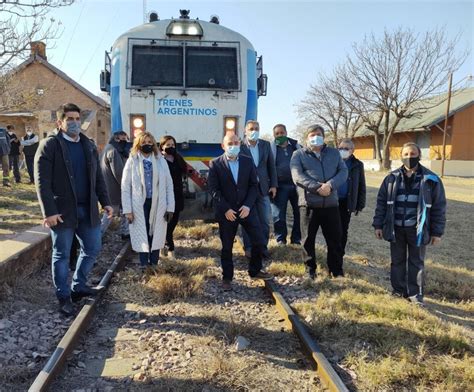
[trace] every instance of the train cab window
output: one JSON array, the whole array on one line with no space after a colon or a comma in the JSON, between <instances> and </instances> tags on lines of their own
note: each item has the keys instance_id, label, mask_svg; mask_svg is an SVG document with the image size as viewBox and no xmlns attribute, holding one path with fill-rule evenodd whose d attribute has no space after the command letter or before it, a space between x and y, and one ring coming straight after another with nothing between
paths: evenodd
<instances>
[{"instance_id":1,"label":"train cab window","mask_svg":"<svg viewBox=\"0 0 474 392\"><path fill-rule=\"evenodd\" d=\"M183 86L183 50L181 47L165 46L133 46L132 57L132 73L131 77L133 86Z\"/></svg>"},{"instance_id":2,"label":"train cab window","mask_svg":"<svg viewBox=\"0 0 474 392\"><path fill-rule=\"evenodd\" d=\"M219 89L230 90L236 90L239 88L238 75L237 52L236 48L208 47L186 47L186 88L193 88Z\"/></svg>"}]
</instances>

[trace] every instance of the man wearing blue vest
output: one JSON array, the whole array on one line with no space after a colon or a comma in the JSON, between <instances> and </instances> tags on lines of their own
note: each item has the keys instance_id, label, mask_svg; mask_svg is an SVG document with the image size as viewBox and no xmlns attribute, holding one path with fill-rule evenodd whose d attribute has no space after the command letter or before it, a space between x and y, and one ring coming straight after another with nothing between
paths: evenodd
<instances>
[{"instance_id":1,"label":"man wearing blue vest","mask_svg":"<svg viewBox=\"0 0 474 392\"><path fill-rule=\"evenodd\" d=\"M421 150L417 144L410 142L403 145L401 152L403 165L386 176L378 192L376 209L373 224L376 238L390 241L391 265L391 282L394 296L407 298L412 302L423 307L424 258L427 244L437 245L440 241L445 229L446 219L446 200L443 184L438 176L420 164Z\"/></svg>"}]
</instances>

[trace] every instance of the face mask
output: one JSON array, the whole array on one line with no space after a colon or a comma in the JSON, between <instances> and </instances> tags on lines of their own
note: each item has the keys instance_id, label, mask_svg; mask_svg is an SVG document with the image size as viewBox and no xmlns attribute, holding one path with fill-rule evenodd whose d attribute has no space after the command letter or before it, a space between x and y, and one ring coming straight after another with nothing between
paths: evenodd
<instances>
[{"instance_id":1,"label":"face mask","mask_svg":"<svg viewBox=\"0 0 474 392\"><path fill-rule=\"evenodd\" d=\"M317 136L310 137L309 140L309 145L312 146L322 146L324 143L324 137L319 135L315 135Z\"/></svg>"},{"instance_id":2,"label":"face mask","mask_svg":"<svg viewBox=\"0 0 474 392\"><path fill-rule=\"evenodd\" d=\"M412 168L416 167L420 160L420 157L412 157L408 158L403 158L402 161L403 165L409 169L414 169Z\"/></svg>"},{"instance_id":3,"label":"face mask","mask_svg":"<svg viewBox=\"0 0 474 392\"><path fill-rule=\"evenodd\" d=\"M30 136L34 133L32 131L28 131L25 133L29 136Z\"/></svg>"},{"instance_id":4,"label":"face mask","mask_svg":"<svg viewBox=\"0 0 474 392\"><path fill-rule=\"evenodd\" d=\"M117 142L120 147L123 148L127 145L127 140L118 140Z\"/></svg>"},{"instance_id":5,"label":"face mask","mask_svg":"<svg viewBox=\"0 0 474 392\"><path fill-rule=\"evenodd\" d=\"M80 126L81 126L80 122L78 121L67 121L67 126L66 133L69 137L74 138L78 136L81 130Z\"/></svg>"},{"instance_id":6,"label":"face mask","mask_svg":"<svg viewBox=\"0 0 474 392\"><path fill-rule=\"evenodd\" d=\"M249 131L251 132L247 133L247 137L249 140L254 141L258 140L259 136L259 131Z\"/></svg>"},{"instance_id":7,"label":"face mask","mask_svg":"<svg viewBox=\"0 0 474 392\"><path fill-rule=\"evenodd\" d=\"M143 153L148 154L152 152L153 150L153 145L147 144L145 144L140 146L140 149Z\"/></svg>"},{"instance_id":8,"label":"face mask","mask_svg":"<svg viewBox=\"0 0 474 392\"><path fill-rule=\"evenodd\" d=\"M351 154L350 155L350 151L344 150L339 150L339 152L341 156L342 159L347 159L349 158Z\"/></svg>"},{"instance_id":9,"label":"face mask","mask_svg":"<svg viewBox=\"0 0 474 392\"><path fill-rule=\"evenodd\" d=\"M170 155L175 156L176 152L176 148L174 147L168 147L164 149L164 152L168 155Z\"/></svg>"},{"instance_id":10,"label":"face mask","mask_svg":"<svg viewBox=\"0 0 474 392\"><path fill-rule=\"evenodd\" d=\"M279 136L275 138L275 144L277 145L281 145L285 143L288 139L288 137L286 136Z\"/></svg>"},{"instance_id":11,"label":"face mask","mask_svg":"<svg viewBox=\"0 0 474 392\"><path fill-rule=\"evenodd\" d=\"M231 145L233 146L228 146L226 151L227 155L231 158L233 158L237 157L240 152L240 145Z\"/></svg>"},{"instance_id":12,"label":"face mask","mask_svg":"<svg viewBox=\"0 0 474 392\"><path fill-rule=\"evenodd\" d=\"M11 135L13 134L13 131L8 131L8 134Z\"/></svg>"}]
</instances>

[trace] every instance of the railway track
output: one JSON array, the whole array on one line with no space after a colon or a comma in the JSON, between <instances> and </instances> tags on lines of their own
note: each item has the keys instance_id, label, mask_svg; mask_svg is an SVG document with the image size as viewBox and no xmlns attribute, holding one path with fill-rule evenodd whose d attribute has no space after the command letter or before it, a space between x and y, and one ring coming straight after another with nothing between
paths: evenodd
<instances>
[{"instance_id":1,"label":"railway track","mask_svg":"<svg viewBox=\"0 0 474 392\"><path fill-rule=\"evenodd\" d=\"M104 288L99 297L87 301L61 340L46 364L29 388L30 392L47 391L66 366L68 357L82 350L75 350L80 338L90 325L94 312L98 310L98 305L102 300L111 280L113 273L124 266L129 257L129 243L122 248L98 285ZM293 331L297 337L306 355L306 360L298 359L298 366L305 368L314 368L320 381L313 383L314 389L323 388L333 391L347 391L347 388L319 348L317 344L307 331L303 323L278 290L277 284L272 281L266 281L265 288L272 299L265 302L274 304L278 312L273 312L270 317L274 319L279 318L278 321L273 320L272 324L277 324L270 328L284 330L278 324L285 321L287 331ZM234 305L230 302L232 294L224 299L223 306L228 309ZM150 326L150 330L140 336L140 340L144 336L149 336L154 327ZM63 386L55 384L54 390L62 390ZM207 327L206 333L209 333L209 328L214 329L218 322L211 327ZM131 374L129 381L139 379ZM244 385L241 389L237 384L236 390L246 390ZM309 384L301 388L313 389ZM244 292L245 288L236 290L239 292ZM259 307L266 312L266 306ZM215 279L214 289L219 280ZM291 340L283 337L283 342ZM293 352L292 357L299 356ZM148 362L155 358L149 357ZM144 376L142 381L148 381ZM296 339L289 344L296 343ZM260 335L266 334L263 330ZM282 338L275 335L278 340ZM187 356L190 351L185 351ZM236 328L233 324L230 328ZM288 386L293 390L293 386ZM280 317L276 317L279 313ZM207 320L211 319L207 316Z\"/></svg>"}]
</instances>

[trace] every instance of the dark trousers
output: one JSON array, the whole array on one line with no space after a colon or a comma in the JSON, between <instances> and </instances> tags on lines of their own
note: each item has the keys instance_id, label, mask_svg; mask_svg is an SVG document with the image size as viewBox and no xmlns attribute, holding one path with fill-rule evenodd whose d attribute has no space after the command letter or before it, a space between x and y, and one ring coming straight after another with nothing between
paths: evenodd
<instances>
[{"instance_id":1,"label":"dark trousers","mask_svg":"<svg viewBox=\"0 0 474 392\"><path fill-rule=\"evenodd\" d=\"M345 254L345 250L348 238L348 231L351 217L351 213L348 209L347 204L347 199L339 199L339 209L342 231L342 251L344 256Z\"/></svg>"},{"instance_id":2,"label":"dark trousers","mask_svg":"<svg viewBox=\"0 0 474 392\"><path fill-rule=\"evenodd\" d=\"M416 246L416 227L407 228L395 227L395 242L390 242L391 264L391 282L394 292L407 296L411 296L418 295L423 296L424 265L425 252L426 248L424 245L420 246Z\"/></svg>"},{"instance_id":3,"label":"dark trousers","mask_svg":"<svg viewBox=\"0 0 474 392\"><path fill-rule=\"evenodd\" d=\"M175 248L174 243L173 237L173 233L178 223L179 219L180 211L173 213L173 217L171 221L169 222L167 226L166 241L166 245L169 251L174 251Z\"/></svg>"},{"instance_id":4,"label":"dark trousers","mask_svg":"<svg viewBox=\"0 0 474 392\"><path fill-rule=\"evenodd\" d=\"M340 216L338 207L322 208L311 208L301 207L301 214L304 219L303 227L304 235L304 248L308 257L306 264L312 272L316 270L316 257L315 244L316 236L320 226L327 245L327 263L329 271L333 276L338 276L343 275L343 254L341 241L342 231Z\"/></svg>"},{"instance_id":5,"label":"dark trousers","mask_svg":"<svg viewBox=\"0 0 474 392\"><path fill-rule=\"evenodd\" d=\"M144 208L144 212L146 227L150 252L139 252L139 256L140 264L143 268L147 265L157 265L159 257L159 249L151 251L153 236L150 236L149 233L150 227L149 222L152 200L152 199L148 197L145 201L143 208Z\"/></svg>"},{"instance_id":6,"label":"dark trousers","mask_svg":"<svg viewBox=\"0 0 474 392\"><path fill-rule=\"evenodd\" d=\"M232 257L232 253L233 245L239 224L245 229L248 234L251 241L251 258L249 262L248 272L250 276L254 276L262 269L262 256L264 248L264 239L256 211L252 209L248 217L244 219L239 218L233 222L229 221L226 219L219 221L219 232L222 245L221 256L221 264L223 272L223 279L231 281L234 275L234 269Z\"/></svg>"},{"instance_id":7,"label":"dark trousers","mask_svg":"<svg viewBox=\"0 0 474 392\"><path fill-rule=\"evenodd\" d=\"M20 172L19 167L19 155L9 155L9 160L10 168L13 172L14 177L16 182L19 183L21 180Z\"/></svg>"},{"instance_id":8,"label":"dark trousers","mask_svg":"<svg viewBox=\"0 0 474 392\"><path fill-rule=\"evenodd\" d=\"M25 155L25 161L27 169L29 175L30 181L32 184L34 181L34 155Z\"/></svg>"},{"instance_id":9,"label":"dark trousers","mask_svg":"<svg viewBox=\"0 0 474 392\"><path fill-rule=\"evenodd\" d=\"M291 205L293 214L293 225L290 239L292 243L299 243L301 240L300 215L298 204L298 196L296 186L292 184L279 184L276 196L272 201L271 208L272 206L272 214L274 226L274 231L277 242L286 243L288 231L287 228L287 211L288 201Z\"/></svg>"}]
</instances>

